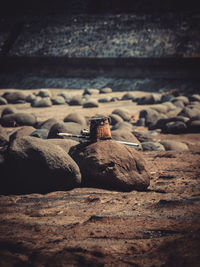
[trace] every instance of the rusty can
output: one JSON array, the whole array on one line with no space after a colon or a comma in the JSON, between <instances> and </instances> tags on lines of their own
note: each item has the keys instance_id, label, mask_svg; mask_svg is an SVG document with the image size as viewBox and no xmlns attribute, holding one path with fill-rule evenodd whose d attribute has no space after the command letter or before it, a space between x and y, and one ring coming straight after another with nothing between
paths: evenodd
<instances>
[{"instance_id":1,"label":"rusty can","mask_svg":"<svg viewBox=\"0 0 200 267\"><path fill-rule=\"evenodd\" d=\"M92 117L90 121L90 139L92 142L96 142L98 140L104 140L111 139L111 133L109 123L109 118L107 117Z\"/></svg>"}]
</instances>

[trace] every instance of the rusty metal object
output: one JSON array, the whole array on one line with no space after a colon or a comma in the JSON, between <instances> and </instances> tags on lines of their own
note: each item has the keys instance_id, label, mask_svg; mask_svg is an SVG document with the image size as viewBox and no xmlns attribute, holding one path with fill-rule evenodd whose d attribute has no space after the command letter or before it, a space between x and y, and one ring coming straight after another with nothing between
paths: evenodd
<instances>
[{"instance_id":1,"label":"rusty metal object","mask_svg":"<svg viewBox=\"0 0 200 267\"><path fill-rule=\"evenodd\" d=\"M111 135L109 123L109 118L107 117L93 117L90 121L90 139L92 142L96 142L98 140L105 140L113 138L111 136Z\"/></svg>"}]
</instances>

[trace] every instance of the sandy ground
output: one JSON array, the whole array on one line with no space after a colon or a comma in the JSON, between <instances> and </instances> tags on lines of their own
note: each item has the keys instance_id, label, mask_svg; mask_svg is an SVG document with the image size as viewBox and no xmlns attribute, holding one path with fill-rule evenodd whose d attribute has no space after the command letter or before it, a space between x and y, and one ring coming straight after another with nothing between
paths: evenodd
<instances>
[{"instance_id":1,"label":"sandy ground","mask_svg":"<svg viewBox=\"0 0 200 267\"><path fill-rule=\"evenodd\" d=\"M44 195L37 194L23 195L0 196L0 266L144 266L163 266L198 267L200 260L200 193L200 134L168 135L160 134L154 139L171 139L184 142L189 146L189 152L164 151L140 152L146 161L146 166L151 175L151 183L147 192L135 192L125 193L89 188L79 188L64 192L54 192ZM47 108L30 108L30 104L21 104L15 105L19 110L35 114L40 121L53 117L62 120L69 112L76 111L88 117L97 114L109 115L116 107L126 107L133 115L133 121L137 119L139 110L143 108L128 100L108 103L100 103L98 108L85 109L80 106L75 107L64 105ZM115 92L110 95L121 96L124 92ZM148 131L143 127L135 127L139 131ZM55 94L63 90L58 89L51 91ZM145 92L133 92L140 96ZM75 93L83 93L76 90Z\"/></svg>"}]
</instances>

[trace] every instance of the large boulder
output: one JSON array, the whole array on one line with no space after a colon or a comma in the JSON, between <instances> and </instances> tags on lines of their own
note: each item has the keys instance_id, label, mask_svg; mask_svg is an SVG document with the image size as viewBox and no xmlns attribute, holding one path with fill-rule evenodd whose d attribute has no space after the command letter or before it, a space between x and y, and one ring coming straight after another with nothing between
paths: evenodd
<instances>
[{"instance_id":1,"label":"large boulder","mask_svg":"<svg viewBox=\"0 0 200 267\"><path fill-rule=\"evenodd\" d=\"M122 96L121 100L130 100L134 101L135 99L134 95L132 94L134 93L129 92L127 93L126 93Z\"/></svg>"},{"instance_id":2,"label":"large boulder","mask_svg":"<svg viewBox=\"0 0 200 267\"><path fill-rule=\"evenodd\" d=\"M155 126L157 122L161 117L160 112L159 114L156 110L149 108L148 109L144 109L140 111L139 118L145 118L145 126L150 127L151 127Z\"/></svg>"},{"instance_id":3,"label":"large boulder","mask_svg":"<svg viewBox=\"0 0 200 267\"><path fill-rule=\"evenodd\" d=\"M43 98L47 97L51 98L52 94L51 93L48 89L41 89L38 93L37 95Z\"/></svg>"},{"instance_id":4,"label":"large boulder","mask_svg":"<svg viewBox=\"0 0 200 267\"><path fill-rule=\"evenodd\" d=\"M123 122L123 120L119 115L115 114L111 114L109 117L110 125L117 125L115 124Z\"/></svg>"},{"instance_id":5,"label":"large boulder","mask_svg":"<svg viewBox=\"0 0 200 267\"><path fill-rule=\"evenodd\" d=\"M111 93L112 91L112 89L108 87L104 87L106 88L101 88L99 91L100 94Z\"/></svg>"},{"instance_id":6,"label":"large boulder","mask_svg":"<svg viewBox=\"0 0 200 267\"><path fill-rule=\"evenodd\" d=\"M2 97L6 99L8 103L15 104L19 103L26 102L26 98L27 96L24 92L20 91L15 91L11 92L5 92Z\"/></svg>"},{"instance_id":7,"label":"large boulder","mask_svg":"<svg viewBox=\"0 0 200 267\"><path fill-rule=\"evenodd\" d=\"M123 145L111 140L106 140L104 141L100 141L93 143L87 143L79 145L75 147L69 152L72 157L77 163L81 171L84 186L88 186L100 188L110 189L120 191L126 191L137 190L141 191L146 190L150 183L150 178L148 173L145 167L145 163L139 152L134 149L134 148Z\"/></svg>"},{"instance_id":8,"label":"large boulder","mask_svg":"<svg viewBox=\"0 0 200 267\"><path fill-rule=\"evenodd\" d=\"M94 108L99 107L98 101L93 99L91 99L87 101L83 104L83 108Z\"/></svg>"},{"instance_id":9,"label":"large boulder","mask_svg":"<svg viewBox=\"0 0 200 267\"><path fill-rule=\"evenodd\" d=\"M20 194L25 193L45 193L53 191L62 190L68 190L78 186L81 182L81 176L80 171L77 165L67 153L62 149L56 145L49 143L48 142L48 146L45 141L41 139L32 137L23 137L14 140L11 144L8 151L6 160L9 170L10 188L8 189L10 193Z\"/></svg>"},{"instance_id":10,"label":"large boulder","mask_svg":"<svg viewBox=\"0 0 200 267\"><path fill-rule=\"evenodd\" d=\"M87 122L86 123L86 118L84 116L77 112L74 112L69 114L64 118L64 122L73 122L78 123L84 126L86 126Z\"/></svg>"},{"instance_id":11,"label":"large boulder","mask_svg":"<svg viewBox=\"0 0 200 267\"><path fill-rule=\"evenodd\" d=\"M10 106L8 107L6 107L1 110L1 117L6 116L4 115L12 114L17 112L15 108Z\"/></svg>"},{"instance_id":12,"label":"large boulder","mask_svg":"<svg viewBox=\"0 0 200 267\"><path fill-rule=\"evenodd\" d=\"M194 119L198 117L199 115L200 117L200 109L198 107L194 106L192 107L186 107L182 109L182 110L178 115L184 116L190 118L190 119Z\"/></svg>"},{"instance_id":13,"label":"large boulder","mask_svg":"<svg viewBox=\"0 0 200 267\"><path fill-rule=\"evenodd\" d=\"M81 95L76 95L72 97L68 102L69 105L72 106L77 106L75 105L81 106L83 104L83 100Z\"/></svg>"},{"instance_id":14,"label":"large boulder","mask_svg":"<svg viewBox=\"0 0 200 267\"><path fill-rule=\"evenodd\" d=\"M45 141L47 145L49 144L53 144L58 146L63 149L66 153L68 153L72 147L78 145L79 143L80 142L70 139L58 139L54 138L56 139L49 139L45 140Z\"/></svg>"},{"instance_id":15,"label":"large boulder","mask_svg":"<svg viewBox=\"0 0 200 267\"><path fill-rule=\"evenodd\" d=\"M187 127L186 123L185 123L182 121L170 121L172 122L167 122L164 127L163 126L162 132L167 133L175 134L179 134L187 132Z\"/></svg>"},{"instance_id":16,"label":"large boulder","mask_svg":"<svg viewBox=\"0 0 200 267\"><path fill-rule=\"evenodd\" d=\"M37 120L34 114L22 113L14 113L5 115L1 118L1 122L2 126L7 127L12 127L23 126L27 125L28 126L32 126L34 127L37 121Z\"/></svg>"},{"instance_id":17,"label":"large boulder","mask_svg":"<svg viewBox=\"0 0 200 267\"><path fill-rule=\"evenodd\" d=\"M44 128L40 128L42 129L37 129L31 132L29 135L35 137L45 139L47 139L49 132L49 130Z\"/></svg>"},{"instance_id":18,"label":"large boulder","mask_svg":"<svg viewBox=\"0 0 200 267\"><path fill-rule=\"evenodd\" d=\"M165 151L165 149L163 145L161 143L157 142L149 141L151 142L143 142L142 145L143 151Z\"/></svg>"},{"instance_id":19,"label":"large boulder","mask_svg":"<svg viewBox=\"0 0 200 267\"><path fill-rule=\"evenodd\" d=\"M55 124L59 122L54 118L50 118L50 119L44 121L37 124L37 128L45 129L50 130L50 128Z\"/></svg>"},{"instance_id":20,"label":"large boulder","mask_svg":"<svg viewBox=\"0 0 200 267\"><path fill-rule=\"evenodd\" d=\"M48 97L40 98L42 97L37 97L32 101L31 102L31 106L34 107L51 107L52 105L51 99Z\"/></svg>"},{"instance_id":21,"label":"large boulder","mask_svg":"<svg viewBox=\"0 0 200 267\"><path fill-rule=\"evenodd\" d=\"M61 105L66 104L65 99L64 97L60 96L56 96L52 98L51 97L52 104L55 105Z\"/></svg>"}]
</instances>

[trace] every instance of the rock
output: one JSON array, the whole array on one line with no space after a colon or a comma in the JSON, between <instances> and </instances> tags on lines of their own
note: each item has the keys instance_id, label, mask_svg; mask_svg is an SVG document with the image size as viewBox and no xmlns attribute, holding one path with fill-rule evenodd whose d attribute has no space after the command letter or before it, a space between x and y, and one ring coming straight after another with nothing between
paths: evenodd
<instances>
[{"instance_id":1,"label":"rock","mask_svg":"<svg viewBox=\"0 0 200 267\"><path fill-rule=\"evenodd\" d=\"M165 102L161 104L167 106L168 110L168 111L173 110L175 110L177 107L171 102Z\"/></svg>"},{"instance_id":2,"label":"rock","mask_svg":"<svg viewBox=\"0 0 200 267\"><path fill-rule=\"evenodd\" d=\"M185 105L184 105L183 101L179 100L175 101L173 101L173 104L178 107L180 108L184 108Z\"/></svg>"},{"instance_id":3,"label":"rock","mask_svg":"<svg viewBox=\"0 0 200 267\"><path fill-rule=\"evenodd\" d=\"M51 98L51 101L53 105L61 105L66 104L65 99L61 96L56 96L58 97Z\"/></svg>"},{"instance_id":4,"label":"rock","mask_svg":"<svg viewBox=\"0 0 200 267\"><path fill-rule=\"evenodd\" d=\"M187 118L182 116L175 116L177 117L165 118L159 119L154 127L156 129L162 129L162 131L167 133L168 131L171 132L172 131L173 133L173 129L178 131L185 128L186 131L186 126ZM170 130L171 128L171 131Z\"/></svg>"},{"instance_id":5,"label":"rock","mask_svg":"<svg viewBox=\"0 0 200 267\"><path fill-rule=\"evenodd\" d=\"M178 115L184 116L190 118L190 119L194 119L199 116L200 116L200 109L194 106L193 108L185 107L183 108L181 112L180 111Z\"/></svg>"},{"instance_id":6,"label":"rock","mask_svg":"<svg viewBox=\"0 0 200 267\"><path fill-rule=\"evenodd\" d=\"M135 101L135 98L133 94L129 92L130 93L126 93L122 96L121 100L130 100Z\"/></svg>"},{"instance_id":7,"label":"rock","mask_svg":"<svg viewBox=\"0 0 200 267\"><path fill-rule=\"evenodd\" d=\"M200 102L200 94L192 94L194 95L190 96L190 101L196 101Z\"/></svg>"},{"instance_id":8,"label":"rock","mask_svg":"<svg viewBox=\"0 0 200 267\"><path fill-rule=\"evenodd\" d=\"M21 101L25 102L26 100L26 94L22 93L24 92L18 91L15 91L11 92L5 92L2 97L6 99L8 103L15 104L19 103Z\"/></svg>"},{"instance_id":9,"label":"rock","mask_svg":"<svg viewBox=\"0 0 200 267\"><path fill-rule=\"evenodd\" d=\"M88 93L88 95L99 94L99 89L87 88L89 89L85 89L83 93L83 95L87 95Z\"/></svg>"},{"instance_id":10,"label":"rock","mask_svg":"<svg viewBox=\"0 0 200 267\"><path fill-rule=\"evenodd\" d=\"M168 95L162 95L161 100L162 103L171 101L174 97L175 96L170 94Z\"/></svg>"},{"instance_id":11,"label":"rock","mask_svg":"<svg viewBox=\"0 0 200 267\"><path fill-rule=\"evenodd\" d=\"M10 135L10 140L12 141L17 138L20 138L25 136L29 136L35 129L34 127L30 126L24 126L20 128L15 131L15 132Z\"/></svg>"},{"instance_id":12,"label":"rock","mask_svg":"<svg viewBox=\"0 0 200 267\"><path fill-rule=\"evenodd\" d=\"M68 102L68 104L73 106L76 105L82 105L83 103L83 101L81 95L75 95L77 96L73 96Z\"/></svg>"},{"instance_id":13,"label":"rock","mask_svg":"<svg viewBox=\"0 0 200 267\"><path fill-rule=\"evenodd\" d=\"M63 139L68 137L66 137L58 136L58 133L63 132L65 133L80 134L81 130L82 130L83 126L78 123L73 122L69 122L63 123L64 122L59 122L55 124L50 128L48 136L48 139L52 138L56 138Z\"/></svg>"},{"instance_id":14,"label":"rock","mask_svg":"<svg viewBox=\"0 0 200 267\"><path fill-rule=\"evenodd\" d=\"M32 126L34 127L37 121L35 116L34 114L22 113L12 113L14 114L9 114L5 115L1 118L1 122L2 126L7 127L12 127L23 126L27 125L28 126Z\"/></svg>"},{"instance_id":15,"label":"rock","mask_svg":"<svg viewBox=\"0 0 200 267\"><path fill-rule=\"evenodd\" d=\"M145 168L145 163L143 159L139 153L134 148L123 145L111 140L107 140L105 141L100 141L93 143L89 144L79 145L74 148L70 151L70 154L74 159L77 163L81 171L84 186L88 186L100 188L110 189L119 191L146 190L150 183L150 178L148 173Z\"/></svg>"},{"instance_id":16,"label":"rock","mask_svg":"<svg viewBox=\"0 0 200 267\"><path fill-rule=\"evenodd\" d=\"M98 102L95 100L90 100L86 101L83 105L83 108L94 108L99 106Z\"/></svg>"},{"instance_id":17,"label":"rock","mask_svg":"<svg viewBox=\"0 0 200 267\"><path fill-rule=\"evenodd\" d=\"M184 143L177 141L167 140L163 140L159 142L164 146L166 151L170 150L174 150L178 152L187 151L189 150L188 146Z\"/></svg>"},{"instance_id":18,"label":"rock","mask_svg":"<svg viewBox=\"0 0 200 267\"><path fill-rule=\"evenodd\" d=\"M111 101L111 97L109 96L106 97L98 99L98 102L101 103L107 103Z\"/></svg>"},{"instance_id":19,"label":"rock","mask_svg":"<svg viewBox=\"0 0 200 267\"><path fill-rule=\"evenodd\" d=\"M37 124L37 128L45 129L50 130L50 129L55 123L59 123L58 122L55 118L51 118L49 119L44 121Z\"/></svg>"},{"instance_id":20,"label":"rock","mask_svg":"<svg viewBox=\"0 0 200 267\"><path fill-rule=\"evenodd\" d=\"M59 93L58 96L60 96L64 98L67 103L71 98L72 97L68 94L70 93L68 93L64 91L64 92Z\"/></svg>"},{"instance_id":21,"label":"rock","mask_svg":"<svg viewBox=\"0 0 200 267\"><path fill-rule=\"evenodd\" d=\"M112 89L107 87L105 88L103 88L99 90L99 93L102 94L108 93L112 93Z\"/></svg>"},{"instance_id":22,"label":"rock","mask_svg":"<svg viewBox=\"0 0 200 267\"><path fill-rule=\"evenodd\" d=\"M4 146L8 145L9 141L9 139L8 135L2 132L0 132L0 149L2 147L6 147Z\"/></svg>"},{"instance_id":23,"label":"rock","mask_svg":"<svg viewBox=\"0 0 200 267\"><path fill-rule=\"evenodd\" d=\"M148 94L150 95L146 95L138 99L138 105L154 104L159 103L160 103L161 99L161 94Z\"/></svg>"},{"instance_id":24,"label":"rock","mask_svg":"<svg viewBox=\"0 0 200 267\"><path fill-rule=\"evenodd\" d=\"M134 136L141 142L143 143L144 142L148 142L152 141L153 137L154 137L159 134L156 132L149 132L151 131L145 132L139 132L133 131Z\"/></svg>"},{"instance_id":25,"label":"rock","mask_svg":"<svg viewBox=\"0 0 200 267\"><path fill-rule=\"evenodd\" d=\"M62 149L56 145L49 143L48 144L43 140L38 138L30 137L23 137L14 140L12 144L10 145L7 157L7 163L10 168L10 190L12 194L37 193L46 193L59 190L68 190L78 186L81 182L81 176L80 171L77 165L67 153Z\"/></svg>"},{"instance_id":26,"label":"rock","mask_svg":"<svg viewBox=\"0 0 200 267\"><path fill-rule=\"evenodd\" d=\"M187 125L182 121L170 121L172 122L167 122L163 128L162 127L162 132L165 133L175 134L179 134L187 132Z\"/></svg>"},{"instance_id":27,"label":"rock","mask_svg":"<svg viewBox=\"0 0 200 267\"><path fill-rule=\"evenodd\" d=\"M51 98L51 96L52 96L50 91L47 89L42 89L38 92L37 96L39 96L43 98L48 97L46 98Z\"/></svg>"},{"instance_id":28,"label":"rock","mask_svg":"<svg viewBox=\"0 0 200 267\"><path fill-rule=\"evenodd\" d=\"M141 109L139 116L139 118L145 118L145 126L150 127L155 126L157 122L161 117L159 113L157 111L150 108L142 110Z\"/></svg>"},{"instance_id":29,"label":"rock","mask_svg":"<svg viewBox=\"0 0 200 267\"><path fill-rule=\"evenodd\" d=\"M37 97L31 102L31 106L34 107L51 107L52 105L51 99L48 97L40 98L42 97Z\"/></svg>"},{"instance_id":30,"label":"rock","mask_svg":"<svg viewBox=\"0 0 200 267\"><path fill-rule=\"evenodd\" d=\"M165 149L163 145L161 143L157 142L152 142L152 141L150 142L144 142L141 144L143 149L143 151L165 151Z\"/></svg>"},{"instance_id":31,"label":"rock","mask_svg":"<svg viewBox=\"0 0 200 267\"><path fill-rule=\"evenodd\" d=\"M178 101L182 101L184 105L188 105L190 101L189 101L188 97L184 96L178 96L176 97L175 97L172 99L171 100L172 103Z\"/></svg>"},{"instance_id":32,"label":"rock","mask_svg":"<svg viewBox=\"0 0 200 267\"><path fill-rule=\"evenodd\" d=\"M115 124L123 122L123 120L119 115L115 114L111 114L109 117L110 125L117 125Z\"/></svg>"},{"instance_id":33,"label":"rock","mask_svg":"<svg viewBox=\"0 0 200 267\"><path fill-rule=\"evenodd\" d=\"M188 127L188 132L193 133L200 133L200 119L198 120L192 120L188 121L187 125Z\"/></svg>"},{"instance_id":34,"label":"rock","mask_svg":"<svg viewBox=\"0 0 200 267\"><path fill-rule=\"evenodd\" d=\"M123 121L123 122L115 124L116 125L112 126L111 130L113 131L114 130L120 129L121 130L132 131L133 129L133 125L125 121Z\"/></svg>"},{"instance_id":35,"label":"rock","mask_svg":"<svg viewBox=\"0 0 200 267\"><path fill-rule=\"evenodd\" d=\"M140 142L135 135L133 135L130 131L122 130L113 130L115 131L111 131L111 133L112 139L116 140L129 142L136 143L140 146L136 147L134 148L136 149L141 149L141 144Z\"/></svg>"},{"instance_id":36,"label":"rock","mask_svg":"<svg viewBox=\"0 0 200 267\"><path fill-rule=\"evenodd\" d=\"M86 118L82 115L77 112L74 112L69 114L64 118L64 122L73 122L78 123L84 126L85 126L87 125Z\"/></svg>"},{"instance_id":37,"label":"rock","mask_svg":"<svg viewBox=\"0 0 200 267\"><path fill-rule=\"evenodd\" d=\"M0 105L4 105L8 104L7 100L5 98L1 97L0 98Z\"/></svg>"},{"instance_id":38,"label":"rock","mask_svg":"<svg viewBox=\"0 0 200 267\"><path fill-rule=\"evenodd\" d=\"M1 117L3 117L5 115L12 114L17 112L15 108L13 107L6 107L2 109L1 113Z\"/></svg>"},{"instance_id":39,"label":"rock","mask_svg":"<svg viewBox=\"0 0 200 267\"><path fill-rule=\"evenodd\" d=\"M30 133L30 137L31 136L43 139L47 139L49 132L49 130L44 128L40 128L42 129L37 129Z\"/></svg>"},{"instance_id":40,"label":"rock","mask_svg":"<svg viewBox=\"0 0 200 267\"><path fill-rule=\"evenodd\" d=\"M45 140L48 146L49 143L52 144L59 146L61 148L67 153L69 152L71 148L79 144L79 142L71 139L49 139Z\"/></svg>"},{"instance_id":41,"label":"rock","mask_svg":"<svg viewBox=\"0 0 200 267\"><path fill-rule=\"evenodd\" d=\"M156 104L152 106L151 105L151 109L152 109L158 112L159 113L164 113L164 114L168 112L168 107L166 105L160 104Z\"/></svg>"},{"instance_id":42,"label":"rock","mask_svg":"<svg viewBox=\"0 0 200 267\"><path fill-rule=\"evenodd\" d=\"M121 117L124 121L130 121L131 119L131 115L129 111L125 109L121 108L117 108L119 109L114 109L112 112L112 114L116 114Z\"/></svg>"},{"instance_id":43,"label":"rock","mask_svg":"<svg viewBox=\"0 0 200 267\"><path fill-rule=\"evenodd\" d=\"M36 95L32 93L33 94L29 94L26 98L26 102L29 102L30 103L36 99Z\"/></svg>"},{"instance_id":44,"label":"rock","mask_svg":"<svg viewBox=\"0 0 200 267\"><path fill-rule=\"evenodd\" d=\"M141 126L145 127L145 118L139 118L136 123L137 126Z\"/></svg>"}]
</instances>

